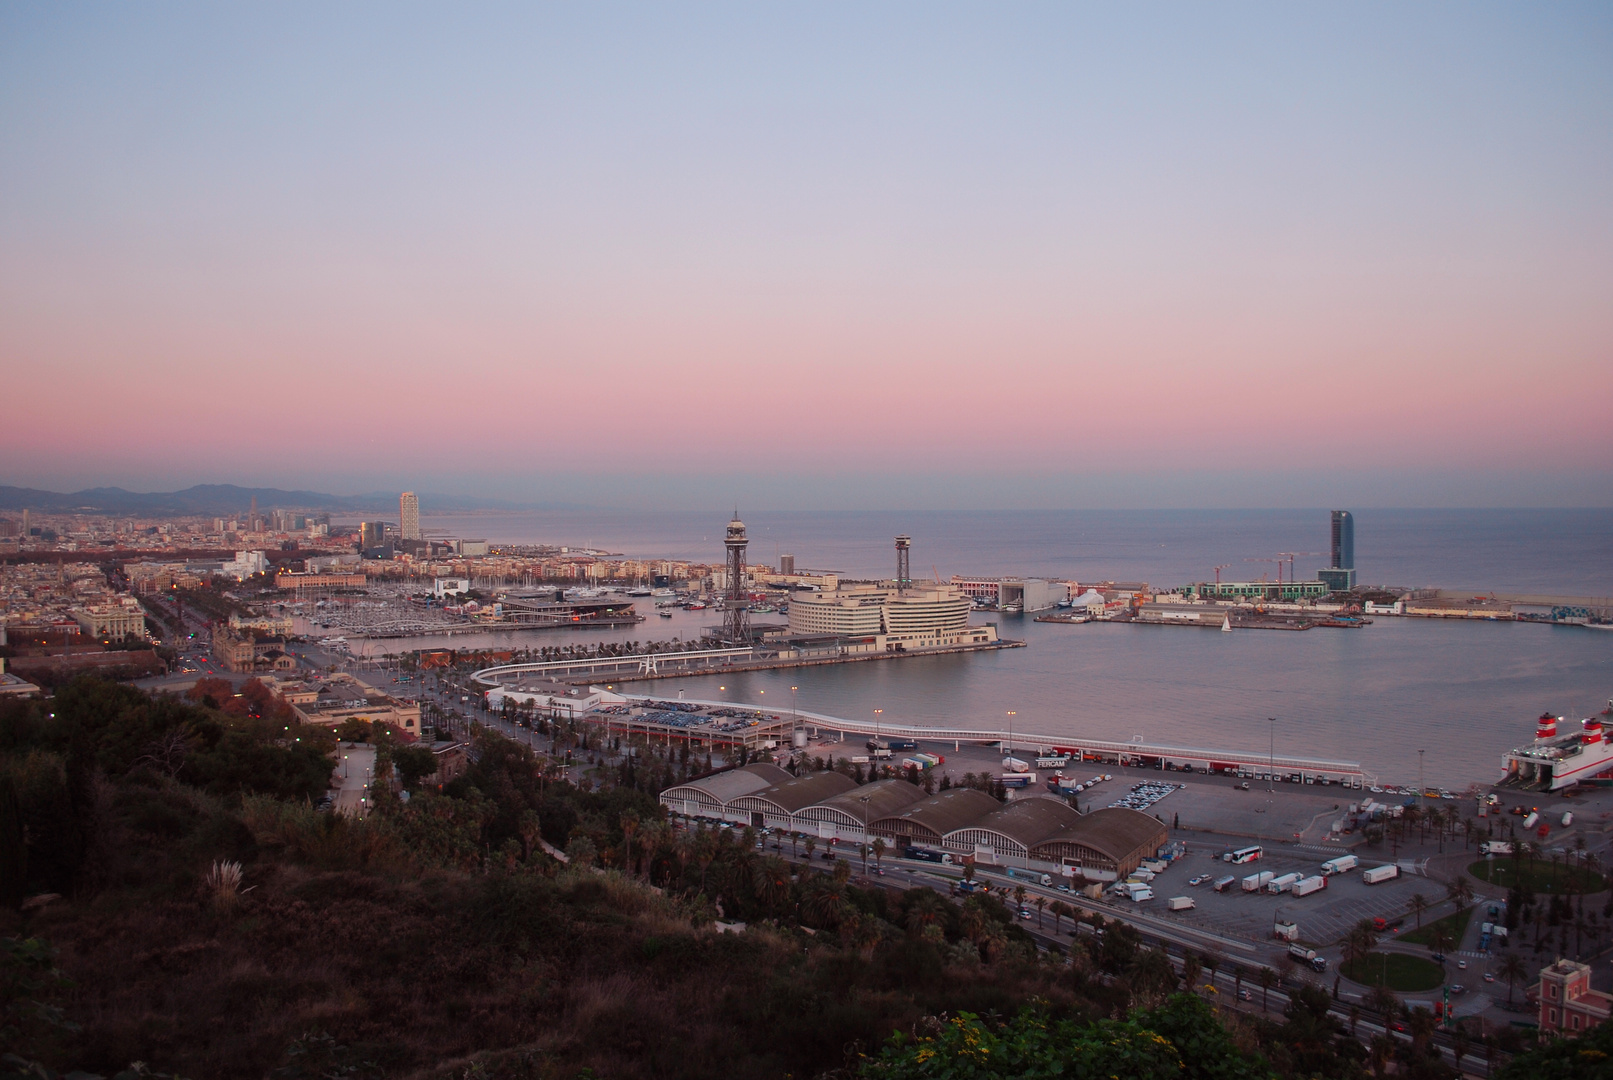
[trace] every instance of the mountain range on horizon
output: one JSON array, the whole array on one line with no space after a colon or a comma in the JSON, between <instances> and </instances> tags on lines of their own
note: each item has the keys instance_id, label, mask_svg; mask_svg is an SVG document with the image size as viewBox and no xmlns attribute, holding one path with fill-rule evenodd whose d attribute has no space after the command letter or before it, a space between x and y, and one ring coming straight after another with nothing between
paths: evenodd
<instances>
[{"instance_id":1,"label":"mountain range on horizon","mask_svg":"<svg viewBox=\"0 0 1613 1080\"><path fill-rule=\"evenodd\" d=\"M223 484L203 484L172 492L133 492L117 487L99 487L68 493L0 485L0 510L66 513L97 513L157 515L235 514L247 512L255 496L260 510L292 509L363 513L386 512L397 515L399 492L372 492L348 495ZM526 503L461 495L446 495L421 492L419 496L422 512L496 510L510 511L566 509L570 506Z\"/></svg>"}]
</instances>

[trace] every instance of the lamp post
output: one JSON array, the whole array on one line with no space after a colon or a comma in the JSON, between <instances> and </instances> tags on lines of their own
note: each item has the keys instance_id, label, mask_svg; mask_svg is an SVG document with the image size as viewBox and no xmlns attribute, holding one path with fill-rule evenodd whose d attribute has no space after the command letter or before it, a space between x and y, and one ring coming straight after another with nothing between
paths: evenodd
<instances>
[{"instance_id":1,"label":"lamp post","mask_svg":"<svg viewBox=\"0 0 1613 1080\"><path fill-rule=\"evenodd\" d=\"M869 840L868 804L871 796L866 795L859 797L858 801L862 804L863 816L862 858L862 875L866 880L867 872L867 863Z\"/></svg>"},{"instance_id":2,"label":"lamp post","mask_svg":"<svg viewBox=\"0 0 1613 1080\"><path fill-rule=\"evenodd\" d=\"M1417 803L1420 810L1423 806L1424 792L1424 773L1423 769L1424 755L1425 751L1422 749L1418 749L1419 761L1419 781L1417 795Z\"/></svg>"},{"instance_id":3,"label":"lamp post","mask_svg":"<svg viewBox=\"0 0 1613 1080\"><path fill-rule=\"evenodd\" d=\"M874 762L873 769L878 770L878 755L881 741L880 726L880 718L883 710L880 708L873 709L876 729L874 740L874 748L871 756Z\"/></svg>"},{"instance_id":4,"label":"lamp post","mask_svg":"<svg viewBox=\"0 0 1613 1080\"><path fill-rule=\"evenodd\" d=\"M1274 794L1274 733L1275 717L1268 718L1269 724L1268 773L1268 794Z\"/></svg>"}]
</instances>

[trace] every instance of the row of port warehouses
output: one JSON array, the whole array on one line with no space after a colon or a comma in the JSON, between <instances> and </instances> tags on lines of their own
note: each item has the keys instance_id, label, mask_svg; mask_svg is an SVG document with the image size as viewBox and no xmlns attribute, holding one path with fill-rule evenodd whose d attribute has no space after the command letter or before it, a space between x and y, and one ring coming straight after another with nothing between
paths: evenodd
<instances>
[{"instance_id":1,"label":"row of port warehouses","mask_svg":"<svg viewBox=\"0 0 1613 1080\"><path fill-rule=\"evenodd\" d=\"M1107 808L1081 814L1060 798L1043 795L1023 795L1005 804L978 790L960 787L929 794L905 780L884 780L860 785L845 774L829 771L797 777L768 763L724 770L665 790L659 799L669 812L692 819L779 830L856 844L881 837L892 845L973 858L975 862L1109 881L1124 877L1168 843L1168 829L1155 817L1125 808Z\"/></svg>"}]
</instances>

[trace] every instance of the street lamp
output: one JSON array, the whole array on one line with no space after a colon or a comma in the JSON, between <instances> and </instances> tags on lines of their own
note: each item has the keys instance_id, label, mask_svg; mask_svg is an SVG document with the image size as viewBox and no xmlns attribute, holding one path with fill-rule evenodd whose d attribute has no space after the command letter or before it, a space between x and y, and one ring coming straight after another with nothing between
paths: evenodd
<instances>
[{"instance_id":1,"label":"street lamp","mask_svg":"<svg viewBox=\"0 0 1613 1080\"><path fill-rule=\"evenodd\" d=\"M862 858L862 868L863 878L866 879L867 873L867 863L869 840L868 804L871 796L865 795L860 797L858 801L862 803L863 815Z\"/></svg>"},{"instance_id":2,"label":"street lamp","mask_svg":"<svg viewBox=\"0 0 1613 1080\"><path fill-rule=\"evenodd\" d=\"M797 696L798 686L792 685L790 688L792 695L792 716L791 739L791 748L793 752L795 742L795 736L799 726L798 713Z\"/></svg>"},{"instance_id":3,"label":"street lamp","mask_svg":"<svg viewBox=\"0 0 1613 1080\"><path fill-rule=\"evenodd\" d=\"M1419 781L1417 795L1417 801L1419 809L1422 807L1424 795L1424 777L1423 764L1425 751L1422 749L1418 749L1419 761Z\"/></svg>"},{"instance_id":4,"label":"street lamp","mask_svg":"<svg viewBox=\"0 0 1613 1080\"><path fill-rule=\"evenodd\" d=\"M1017 713L1012 710L1007 711L1008 737L1008 745L1006 749L1005 757L1011 757L1013 752L1013 718Z\"/></svg>"},{"instance_id":5,"label":"street lamp","mask_svg":"<svg viewBox=\"0 0 1613 1080\"><path fill-rule=\"evenodd\" d=\"M1274 794L1274 733L1275 717L1268 718L1269 724L1268 774L1268 794Z\"/></svg>"}]
</instances>

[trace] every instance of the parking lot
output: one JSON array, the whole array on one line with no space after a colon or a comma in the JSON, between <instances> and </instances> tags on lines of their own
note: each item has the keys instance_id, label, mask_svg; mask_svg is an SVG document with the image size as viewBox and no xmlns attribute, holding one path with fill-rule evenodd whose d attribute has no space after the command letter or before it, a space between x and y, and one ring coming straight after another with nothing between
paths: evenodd
<instances>
[{"instance_id":1,"label":"parking lot","mask_svg":"<svg viewBox=\"0 0 1613 1080\"><path fill-rule=\"evenodd\" d=\"M1445 898L1442 884L1403 870L1399 877L1373 886L1362 882L1360 868L1328 878L1327 888L1307 896L1243 892L1241 879L1260 872L1318 874L1322 863L1341 852L1311 851L1295 846L1266 845L1265 856L1256 862L1235 866L1219 859L1221 848L1189 843L1189 854L1169 866L1152 884L1155 898L1140 905L1154 915L1163 915L1210 930L1270 942L1275 921L1298 923L1300 939L1315 946L1331 945L1362 919L1380 916L1391 919L1406 914L1412 894L1420 893L1432 902ZM1166 899L1183 895L1193 897L1196 907L1182 912L1166 912ZM1374 866L1391 861L1385 849L1383 858L1358 850L1362 866ZM1223 876L1234 876L1239 880L1226 892L1216 893L1210 883ZM1200 874L1208 877L1200 886L1190 886L1187 881Z\"/></svg>"}]
</instances>

